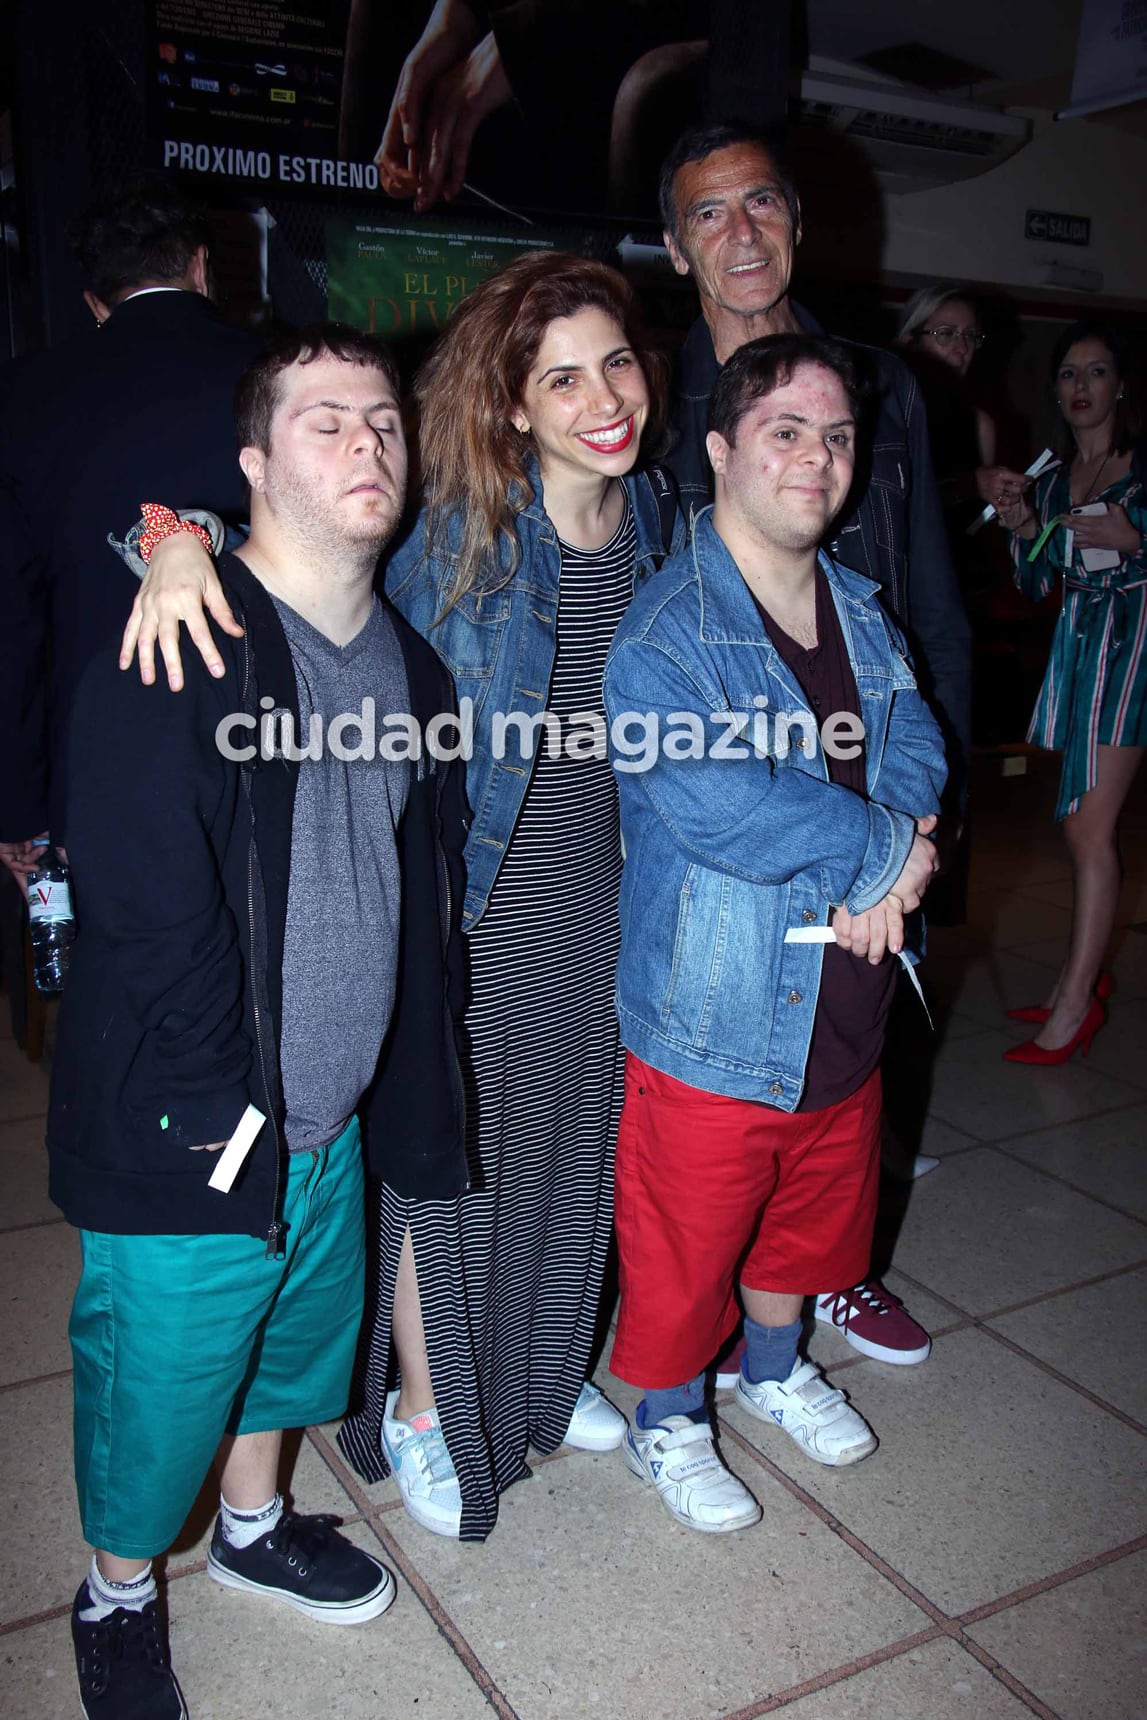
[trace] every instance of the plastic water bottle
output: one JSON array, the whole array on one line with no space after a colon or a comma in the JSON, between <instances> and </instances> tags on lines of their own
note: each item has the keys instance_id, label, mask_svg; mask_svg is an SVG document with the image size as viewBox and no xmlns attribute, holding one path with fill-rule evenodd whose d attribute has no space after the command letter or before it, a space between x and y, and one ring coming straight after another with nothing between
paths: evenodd
<instances>
[{"instance_id":1,"label":"plastic water bottle","mask_svg":"<svg viewBox=\"0 0 1147 1720\"><path fill-rule=\"evenodd\" d=\"M30 932L33 951L33 976L36 987L43 995L54 996L61 991L68 967L75 930L70 875L67 867L54 848L49 846L39 858L36 869L28 878Z\"/></svg>"}]
</instances>

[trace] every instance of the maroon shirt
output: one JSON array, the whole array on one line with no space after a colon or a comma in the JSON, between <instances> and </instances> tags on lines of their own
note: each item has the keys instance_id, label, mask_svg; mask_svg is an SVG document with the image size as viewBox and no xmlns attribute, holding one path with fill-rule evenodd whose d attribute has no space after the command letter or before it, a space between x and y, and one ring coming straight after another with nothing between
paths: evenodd
<instances>
[{"instance_id":1,"label":"maroon shirt","mask_svg":"<svg viewBox=\"0 0 1147 1720\"><path fill-rule=\"evenodd\" d=\"M897 979L897 959L887 954L878 966L829 944L824 946L821 981L805 1075L805 1087L797 1111L820 1110L846 1099L862 1085L880 1061L887 1019ZM847 712L861 719L860 699L831 589L822 567L818 563L815 579L817 645L808 650L788 635L758 603L759 612L773 646L793 675L820 729L832 714ZM862 744L856 758L841 759L825 754L829 780L867 799L865 749Z\"/></svg>"}]
</instances>

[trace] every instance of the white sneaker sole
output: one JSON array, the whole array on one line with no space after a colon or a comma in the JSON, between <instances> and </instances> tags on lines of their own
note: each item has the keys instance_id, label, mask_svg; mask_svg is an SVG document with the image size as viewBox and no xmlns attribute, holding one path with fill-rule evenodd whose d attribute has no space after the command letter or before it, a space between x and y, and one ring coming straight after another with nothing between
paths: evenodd
<instances>
[{"instance_id":1,"label":"white sneaker sole","mask_svg":"<svg viewBox=\"0 0 1147 1720\"><path fill-rule=\"evenodd\" d=\"M460 1534L461 1506L456 1513L437 1510L430 1506L419 1496L407 1492L400 1479L401 1464L392 1452L386 1438L384 1425L380 1438L382 1454L390 1469L406 1513L422 1528L441 1537L457 1540Z\"/></svg>"},{"instance_id":2,"label":"white sneaker sole","mask_svg":"<svg viewBox=\"0 0 1147 1720\"><path fill-rule=\"evenodd\" d=\"M839 1328L835 1328L856 1351L871 1359L882 1361L894 1365L916 1365L926 1360L931 1353L931 1339L923 1346L911 1351L893 1350L874 1343L850 1331L844 1331Z\"/></svg>"},{"instance_id":3,"label":"white sneaker sole","mask_svg":"<svg viewBox=\"0 0 1147 1720\"><path fill-rule=\"evenodd\" d=\"M825 1453L814 1448L805 1438L799 1428L790 1428L776 1421L770 1412L757 1404L746 1394L739 1389L736 1394L736 1404L767 1425L786 1435L798 1449L814 1461L827 1467L847 1467L859 1462L877 1450L879 1443L877 1436L870 1431L867 1439L834 1453Z\"/></svg>"},{"instance_id":4,"label":"white sneaker sole","mask_svg":"<svg viewBox=\"0 0 1147 1720\"><path fill-rule=\"evenodd\" d=\"M399 1488L400 1498L407 1515L422 1528L441 1537L458 1540L460 1533L460 1511L456 1514L441 1513L426 1509L418 1498L409 1496Z\"/></svg>"},{"instance_id":5,"label":"white sneaker sole","mask_svg":"<svg viewBox=\"0 0 1147 1720\"><path fill-rule=\"evenodd\" d=\"M700 1521L679 1510L660 1492L641 1460L626 1443L624 1453L626 1463L631 1472L655 1491L667 1513L684 1527L705 1533L729 1533L752 1526L760 1521L763 1514L761 1505L750 1495L751 1509L747 1507L741 1514L721 1522L710 1522Z\"/></svg>"},{"instance_id":6,"label":"white sneaker sole","mask_svg":"<svg viewBox=\"0 0 1147 1720\"><path fill-rule=\"evenodd\" d=\"M592 1452L608 1452L616 1449L623 1444L625 1437L625 1420L621 1417L621 1428L616 1434L602 1435L587 1434L574 1436L567 1430L563 1443L570 1448Z\"/></svg>"},{"instance_id":7,"label":"white sneaker sole","mask_svg":"<svg viewBox=\"0 0 1147 1720\"><path fill-rule=\"evenodd\" d=\"M380 1566L380 1582L372 1592L356 1601L340 1603L319 1603L306 1600L293 1592L250 1581L217 1562L210 1552L207 1561L207 1574L221 1586L257 1594L281 1601L318 1622L347 1626L361 1624L379 1616L390 1607L396 1597L396 1585L390 1572Z\"/></svg>"},{"instance_id":8,"label":"white sneaker sole","mask_svg":"<svg viewBox=\"0 0 1147 1720\"><path fill-rule=\"evenodd\" d=\"M886 1362L892 1365L916 1365L926 1360L930 1354L933 1340L929 1337L924 1345L912 1350L896 1350L877 1344L838 1324L828 1314L822 1314L814 1301L815 1322L832 1328L849 1343L851 1347L868 1358Z\"/></svg>"}]
</instances>

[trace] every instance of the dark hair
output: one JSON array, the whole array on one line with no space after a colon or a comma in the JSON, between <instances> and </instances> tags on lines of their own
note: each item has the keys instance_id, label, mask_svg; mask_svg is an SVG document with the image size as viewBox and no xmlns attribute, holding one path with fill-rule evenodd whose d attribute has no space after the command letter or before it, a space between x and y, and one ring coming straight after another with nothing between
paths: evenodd
<instances>
[{"instance_id":1,"label":"dark hair","mask_svg":"<svg viewBox=\"0 0 1147 1720\"><path fill-rule=\"evenodd\" d=\"M733 447L740 421L756 402L789 383L799 365L810 363L825 367L837 375L845 389L854 418L860 419L867 391L848 345L834 338L801 333L784 333L759 338L739 348L723 366L709 400L707 431L716 431Z\"/></svg>"},{"instance_id":2,"label":"dark hair","mask_svg":"<svg viewBox=\"0 0 1147 1720\"><path fill-rule=\"evenodd\" d=\"M1081 320L1069 326L1058 338L1052 350L1049 365L1050 380L1055 387L1061 366L1072 345L1085 340L1096 340L1106 346L1111 353L1116 371L1122 384L1122 396L1116 404L1111 452L1116 455L1124 454L1137 442L1142 430L1142 421L1138 407L1135 372L1132 353L1122 332L1110 325L1097 320ZM1074 453L1074 440L1062 417L1059 429L1060 452L1066 456Z\"/></svg>"},{"instance_id":3,"label":"dark hair","mask_svg":"<svg viewBox=\"0 0 1147 1720\"><path fill-rule=\"evenodd\" d=\"M642 447L657 446L664 417L667 381L665 359L647 345L635 291L618 271L604 263L554 251L526 251L462 300L419 372L414 389L421 408L420 449L431 540L440 540L453 513L462 519L460 542L450 546L455 572L445 609L457 603L472 586L516 568L519 551L515 517L531 502L532 443L515 429L512 421L549 325L589 309L599 309L618 323L639 361L649 389L650 410Z\"/></svg>"},{"instance_id":4,"label":"dark hair","mask_svg":"<svg viewBox=\"0 0 1147 1720\"><path fill-rule=\"evenodd\" d=\"M688 163L703 160L715 152L743 144L755 146L767 154L775 167L778 181L788 209L794 234L799 224L799 199L794 181L783 160L776 142L750 127L739 123L699 123L688 128L680 135L663 162L659 178L659 204L663 228L679 242L675 181L678 171Z\"/></svg>"},{"instance_id":5,"label":"dark hair","mask_svg":"<svg viewBox=\"0 0 1147 1720\"><path fill-rule=\"evenodd\" d=\"M341 323L317 322L281 335L250 363L239 382L234 403L235 426L239 447L254 447L269 453L271 422L281 398L280 379L288 369L326 357L362 367L376 368L384 373L397 398L400 381L395 363L386 348L374 337Z\"/></svg>"},{"instance_id":6,"label":"dark hair","mask_svg":"<svg viewBox=\"0 0 1147 1720\"><path fill-rule=\"evenodd\" d=\"M107 304L113 305L145 281L175 285L183 280L198 248L212 245L214 234L208 209L168 181L152 177L139 177L111 187L92 200L68 228L69 241L82 271L86 287Z\"/></svg>"}]
</instances>

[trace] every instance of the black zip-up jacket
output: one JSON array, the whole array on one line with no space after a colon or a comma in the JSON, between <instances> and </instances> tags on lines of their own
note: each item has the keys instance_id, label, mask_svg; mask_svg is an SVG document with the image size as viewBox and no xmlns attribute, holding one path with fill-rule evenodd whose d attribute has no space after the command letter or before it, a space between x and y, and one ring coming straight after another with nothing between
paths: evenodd
<instances>
[{"instance_id":1,"label":"black zip-up jacket","mask_svg":"<svg viewBox=\"0 0 1147 1720\"><path fill-rule=\"evenodd\" d=\"M891 612L911 639L918 678L943 729L949 770L946 800L952 807L965 799L971 728L971 632L961 597L931 457L924 402L914 375L900 359L884 350L847 342L873 386L872 417L860 440L858 466L850 496L826 546L841 563L879 583ZM673 418L677 439L665 461L678 480L683 510L690 517L713 500L713 474L705 446L709 398L721 369L705 319L699 316L687 336L680 355ZM822 332L803 307L793 308L809 333Z\"/></svg>"},{"instance_id":2,"label":"black zip-up jacket","mask_svg":"<svg viewBox=\"0 0 1147 1720\"><path fill-rule=\"evenodd\" d=\"M267 592L237 558L224 556L219 569L245 638L215 637L227 670L217 682L189 651L183 693L119 671L111 649L93 659L77 691L68 749L69 844L80 928L60 1014L48 1123L51 1195L72 1224L118 1234L252 1234L280 1247L282 1174L286 1155L279 1060L283 952L297 765L281 758L234 763L218 750L216 726L238 711L259 720L273 708L290 710L300 733L294 668L285 636ZM459 767L426 758L414 762L399 837L403 900L395 1013L375 1084L362 1105L370 1168L406 1195L450 1195L465 1187L462 1090L452 1025L462 1006L461 904L465 801ZM391 610L404 658L412 713L421 723L454 705L449 678L431 649ZM190 1149L228 1139L250 1100L269 1117L231 1193L207 1187L217 1157ZM260 738L237 726L230 737L240 747ZM328 912L340 913L338 880L332 878Z\"/></svg>"}]
</instances>

